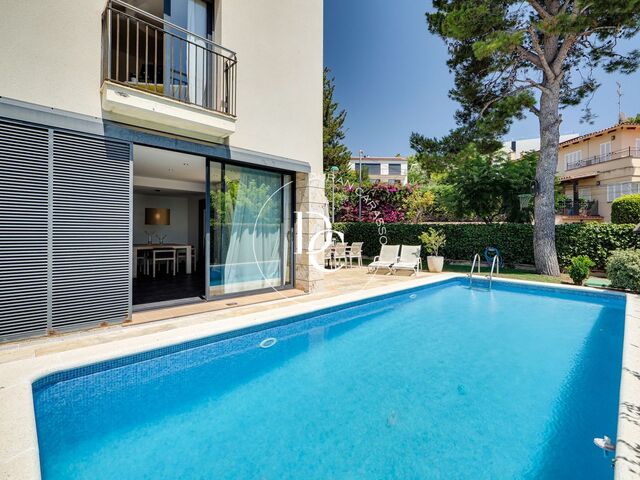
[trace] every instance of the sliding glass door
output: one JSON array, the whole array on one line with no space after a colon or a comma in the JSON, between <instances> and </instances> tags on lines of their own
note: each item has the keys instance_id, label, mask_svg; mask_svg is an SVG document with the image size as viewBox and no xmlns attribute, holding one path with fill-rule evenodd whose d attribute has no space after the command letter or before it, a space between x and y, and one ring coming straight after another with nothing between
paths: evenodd
<instances>
[{"instance_id":1,"label":"sliding glass door","mask_svg":"<svg viewBox=\"0 0 640 480\"><path fill-rule=\"evenodd\" d=\"M281 288L291 285L292 251L292 179L289 174L209 160L209 220L210 224L209 239L209 298L271 288Z\"/></svg>"}]
</instances>

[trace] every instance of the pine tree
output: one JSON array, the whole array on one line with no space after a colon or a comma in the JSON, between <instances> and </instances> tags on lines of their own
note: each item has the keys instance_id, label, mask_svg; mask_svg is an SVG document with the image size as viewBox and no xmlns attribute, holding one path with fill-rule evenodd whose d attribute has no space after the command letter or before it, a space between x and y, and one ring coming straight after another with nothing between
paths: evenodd
<instances>
[{"instance_id":1,"label":"pine tree","mask_svg":"<svg viewBox=\"0 0 640 480\"><path fill-rule=\"evenodd\" d=\"M341 172L347 172L349 169L349 161L351 157L351 153L348 149L341 141L345 139L344 124L346 117L346 112L344 109L340 110L338 103L334 101L333 96L335 88L334 83L335 79L329 76L330 70L325 67L323 74L324 85L323 92L323 168L326 173L332 166L337 166Z\"/></svg>"},{"instance_id":2,"label":"pine tree","mask_svg":"<svg viewBox=\"0 0 640 480\"><path fill-rule=\"evenodd\" d=\"M455 118L465 131L503 132L514 119L530 111L539 118L541 148L536 173L534 248L536 267L539 273L558 276L559 272L555 241L554 181L558 155L559 129L561 121L560 109L579 104L597 89L598 83L592 74L599 66L607 72L631 73L637 69L640 62L640 49L625 53L618 52L617 43L619 39L633 37L640 28L640 0L433 0L435 11L427 14L429 29L443 38L448 46L449 56L448 65L455 77L455 86L449 95L462 105Z\"/></svg>"}]
</instances>

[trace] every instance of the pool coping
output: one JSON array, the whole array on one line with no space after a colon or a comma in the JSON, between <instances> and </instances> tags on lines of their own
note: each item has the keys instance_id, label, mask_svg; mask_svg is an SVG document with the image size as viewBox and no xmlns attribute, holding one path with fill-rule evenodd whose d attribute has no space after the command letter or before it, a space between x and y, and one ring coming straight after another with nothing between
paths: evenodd
<instances>
[{"instance_id":1,"label":"pool coping","mask_svg":"<svg viewBox=\"0 0 640 480\"><path fill-rule=\"evenodd\" d=\"M640 296L627 294L625 317L624 335L621 378L615 463L615 480L625 480L638 479L640 475Z\"/></svg>"},{"instance_id":2,"label":"pool coping","mask_svg":"<svg viewBox=\"0 0 640 480\"><path fill-rule=\"evenodd\" d=\"M244 315L116 340L106 343L0 364L0 403L3 407L0 413L0 479L40 480L39 456L32 391L32 383L50 374L164 347L262 325L293 317L428 285L441 283L467 276L456 273L418 278L395 285L388 285L341 295L332 298L274 308L268 311ZM639 402L640 397L640 359L640 298L634 295L607 291L606 296L627 296L618 428L618 447L616 457L615 480L626 480L637 477L636 471L640 470L640 402ZM557 284L544 284L528 281L499 278L493 281L507 284L529 286L539 289L561 291L578 291L594 294L594 288Z\"/></svg>"}]
</instances>

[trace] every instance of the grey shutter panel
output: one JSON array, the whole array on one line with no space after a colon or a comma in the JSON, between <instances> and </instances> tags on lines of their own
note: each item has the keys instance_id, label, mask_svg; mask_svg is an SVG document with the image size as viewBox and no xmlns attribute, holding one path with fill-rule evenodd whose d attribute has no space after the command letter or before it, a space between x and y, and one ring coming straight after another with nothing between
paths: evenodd
<instances>
[{"instance_id":1,"label":"grey shutter panel","mask_svg":"<svg viewBox=\"0 0 640 480\"><path fill-rule=\"evenodd\" d=\"M46 333L47 326L48 200L48 157L49 133L47 129L0 122L0 339Z\"/></svg>"},{"instance_id":2,"label":"grey shutter panel","mask_svg":"<svg viewBox=\"0 0 640 480\"><path fill-rule=\"evenodd\" d=\"M107 322L121 322L126 319L129 312L131 285L130 267L131 237L130 228L132 167L130 157L130 145L101 138L95 138L55 131L53 146L53 257L52 324L54 330L70 329L78 325Z\"/></svg>"}]
</instances>

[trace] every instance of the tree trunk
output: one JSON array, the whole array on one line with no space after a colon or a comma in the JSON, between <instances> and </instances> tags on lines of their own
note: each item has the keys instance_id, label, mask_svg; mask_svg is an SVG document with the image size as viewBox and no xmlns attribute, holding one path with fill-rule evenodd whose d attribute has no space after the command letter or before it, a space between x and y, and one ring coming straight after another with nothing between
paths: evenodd
<instances>
[{"instance_id":1,"label":"tree trunk","mask_svg":"<svg viewBox=\"0 0 640 480\"><path fill-rule=\"evenodd\" d=\"M560 117L559 112L560 78L553 82L547 82L547 91L543 91L540 102L539 120L541 141L540 156L536 171L536 179L538 186L538 192L535 198L534 209L534 233L533 237L535 265L538 273L553 276L560 276L560 271L557 256L555 240L555 176L558 154Z\"/></svg>"}]
</instances>

